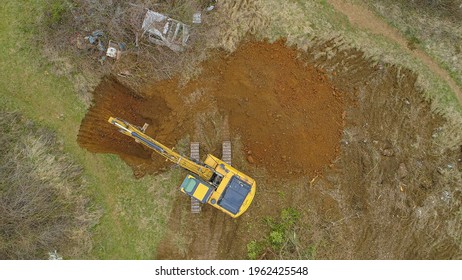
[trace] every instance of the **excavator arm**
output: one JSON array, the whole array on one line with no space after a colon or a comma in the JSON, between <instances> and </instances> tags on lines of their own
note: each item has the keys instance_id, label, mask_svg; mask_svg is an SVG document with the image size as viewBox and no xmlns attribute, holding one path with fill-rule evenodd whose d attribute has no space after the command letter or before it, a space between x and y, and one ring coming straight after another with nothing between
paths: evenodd
<instances>
[{"instance_id":1,"label":"excavator arm","mask_svg":"<svg viewBox=\"0 0 462 280\"><path fill-rule=\"evenodd\" d=\"M120 132L135 139L136 141L153 150L167 159L176 164L199 176L206 181L210 181L214 176L215 172L210 168L201 163L197 163L193 161L186 157L184 157L162 144L148 136L137 127L125 121L118 118L109 117L108 122L118 127Z\"/></svg>"}]
</instances>

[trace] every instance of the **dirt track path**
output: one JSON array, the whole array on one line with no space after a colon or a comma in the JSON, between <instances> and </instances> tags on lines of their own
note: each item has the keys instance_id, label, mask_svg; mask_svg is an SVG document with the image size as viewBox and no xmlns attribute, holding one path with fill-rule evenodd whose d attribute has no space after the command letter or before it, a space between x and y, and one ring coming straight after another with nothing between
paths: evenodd
<instances>
[{"instance_id":1,"label":"dirt track path","mask_svg":"<svg viewBox=\"0 0 462 280\"><path fill-rule=\"evenodd\" d=\"M432 58L420 49L410 50L407 46L407 41L405 37L401 35L398 31L390 26L368 9L366 7L341 0L327 0L334 8L347 16L352 24L357 25L358 27L366 29L375 34L382 35L396 42L416 58L420 60L435 73L447 82L451 89L455 92L460 103L462 104L462 91L446 70L442 69Z\"/></svg>"}]
</instances>

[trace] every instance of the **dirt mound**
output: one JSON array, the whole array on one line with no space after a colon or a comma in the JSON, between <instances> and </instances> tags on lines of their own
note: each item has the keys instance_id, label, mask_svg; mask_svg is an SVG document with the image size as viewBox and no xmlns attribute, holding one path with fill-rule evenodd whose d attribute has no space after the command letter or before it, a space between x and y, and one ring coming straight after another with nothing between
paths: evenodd
<instances>
[{"instance_id":1,"label":"dirt mound","mask_svg":"<svg viewBox=\"0 0 462 280\"><path fill-rule=\"evenodd\" d=\"M127 137L119 134L116 129L107 123L107 118L111 115L123 118L137 125L150 124L147 133L167 145L174 146L178 140L187 135L205 142L206 152L217 152L222 139L219 127L225 117L229 118L229 128L231 136L240 136L244 151L250 164L264 168L275 177L288 178L303 175L315 175L338 156L344 116L344 101L340 92L331 85L325 75L297 59L298 52L285 46L282 41L272 44L261 42L251 42L243 45L230 55L222 52L215 53L210 60L202 64L202 72L200 77L180 87L178 79L165 80L147 87L143 91L144 98L137 97L127 89L112 80L105 81L95 91L95 103L82 123L78 140L81 145L93 152L113 153L118 154L131 166L151 174L163 166L157 160L149 161L150 153Z\"/></svg>"}]
</instances>

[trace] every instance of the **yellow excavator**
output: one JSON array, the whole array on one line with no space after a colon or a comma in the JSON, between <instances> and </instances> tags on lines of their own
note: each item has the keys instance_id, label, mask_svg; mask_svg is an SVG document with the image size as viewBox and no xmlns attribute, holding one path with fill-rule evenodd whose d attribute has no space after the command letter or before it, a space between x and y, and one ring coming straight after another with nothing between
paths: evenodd
<instances>
[{"instance_id":1,"label":"yellow excavator","mask_svg":"<svg viewBox=\"0 0 462 280\"><path fill-rule=\"evenodd\" d=\"M234 168L230 165L210 154L208 154L204 162L197 161L181 155L177 153L145 134L143 128L135 126L121 119L110 117L108 122L116 126L120 132L135 139L135 141L143 145L190 172L183 181L179 189L184 193L196 199L201 203L207 203L229 215L234 218L243 214L249 207L254 197L256 190L256 182L250 177Z\"/></svg>"}]
</instances>

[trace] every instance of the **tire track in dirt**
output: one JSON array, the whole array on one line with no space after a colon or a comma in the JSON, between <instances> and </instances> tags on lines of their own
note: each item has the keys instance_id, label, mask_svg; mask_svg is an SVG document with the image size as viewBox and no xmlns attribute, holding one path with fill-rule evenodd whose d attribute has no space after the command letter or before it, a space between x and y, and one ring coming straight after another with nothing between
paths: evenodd
<instances>
[{"instance_id":1,"label":"tire track in dirt","mask_svg":"<svg viewBox=\"0 0 462 280\"><path fill-rule=\"evenodd\" d=\"M220 212L215 211L211 211L209 216L211 216L209 219L209 230L206 234L210 235L210 242L207 242L207 249L204 253L203 247L195 246L191 249L191 256L198 255L200 258L202 253L204 259L221 259L220 252L220 246L222 242L223 238L227 236L229 232L227 229L227 218L225 214ZM196 240L200 240L204 238L202 231L196 235Z\"/></svg>"},{"instance_id":2,"label":"tire track in dirt","mask_svg":"<svg viewBox=\"0 0 462 280\"><path fill-rule=\"evenodd\" d=\"M239 221L235 221L225 214L210 207L204 206L200 214L193 214L189 212L188 198L180 194L175 200L172 212L169 219L169 225L168 232L158 248L156 259L192 259L203 260L226 259L229 250L233 243L233 236L239 226Z\"/></svg>"},{"instance_id":3,"label":"tire track in dirt","mask_svg":"<svg viewBox=\"0 0 462 280\"><path fill-rule=\"evenodd\" d=\"M462 104L462 91L457 84L451 77L449 73L438 65L430 56L420 49L410 50L408 47L408 42L406 38L399 33L399 31L390 26L367 8L363 6L341 0L326 0L337 10L346 15L351 23L369 31L374 34L385 36L397 43L410 54L421 61L433 72L445 81L456 95L460 104Z\"/></svg>"}]
</instances>

